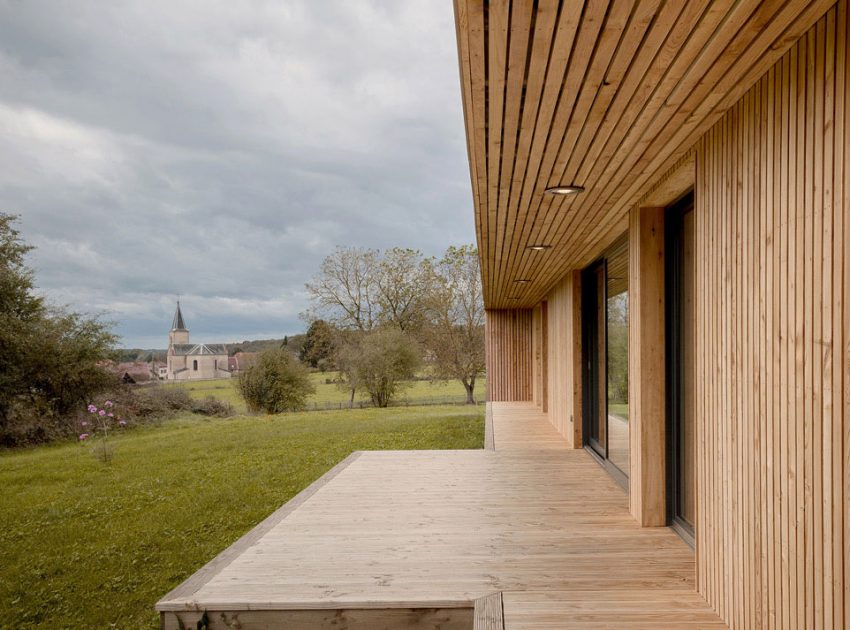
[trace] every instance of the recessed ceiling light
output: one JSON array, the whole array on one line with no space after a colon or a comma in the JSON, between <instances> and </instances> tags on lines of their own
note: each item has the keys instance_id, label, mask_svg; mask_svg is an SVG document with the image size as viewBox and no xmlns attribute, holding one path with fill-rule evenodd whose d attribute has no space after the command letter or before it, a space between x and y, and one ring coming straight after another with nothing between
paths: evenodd
<instances>
[{"instance_id":1,"label":"recessed ceiling light","mask_svg":"<svg viewBox=\"0 0 850 630\"><path fill-rule=\"evenodd\" d=\"M521 279L515 279L513 282L522 284L529 283L532 281L529 279L523 278Z\"/></svg>"},{"instance_id":2,"label":"recessed ceiling light","mask_svg":"<svg viewBox=\"0 0 850 630\"><path fill-rule=\"evenodd\" d=\"M527 246L528 251L529 250L536 251L545 251L551 248L551 245L547 244L533 244Z\"/></svg>"},{"instance_id":3,"label":"recessed ceiling light","mask_svg":"<svg viewBox=\"0 0 850 630\"><path fill-rule=\"evenodd\" d=\"M547 188L544 192L548 194L559 195L570 195L579 193L584 192L584 187L576 185L561 185Z\"/></svg>"}]
</instances>

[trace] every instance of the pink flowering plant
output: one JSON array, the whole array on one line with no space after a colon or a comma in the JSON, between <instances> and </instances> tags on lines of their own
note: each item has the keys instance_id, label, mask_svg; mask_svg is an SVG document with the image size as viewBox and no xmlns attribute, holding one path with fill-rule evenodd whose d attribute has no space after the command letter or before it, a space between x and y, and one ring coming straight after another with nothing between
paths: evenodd
<instances>
[{"instance_id":1,"label":"pink flowering plant","mask_svg":"<svg viewBox=\"0 0 850 630\"><path fill-rule=\"evenodd\" d=\"M110 400L106 400L100 405L90 403L87 407L88 414L80 423L79 442L92 442L92 452L97 459L104 463L111 463L115 451L109 441L110 432L121 429L127 426L127 422L118 415L114 403Z\"/></svg>"}]
</instances>

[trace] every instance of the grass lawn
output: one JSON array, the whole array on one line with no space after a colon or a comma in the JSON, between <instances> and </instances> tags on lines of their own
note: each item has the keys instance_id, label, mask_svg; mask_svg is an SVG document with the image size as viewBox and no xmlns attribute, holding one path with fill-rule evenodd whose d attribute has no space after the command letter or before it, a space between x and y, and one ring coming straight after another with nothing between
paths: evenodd
<instances>
[{"instance_id":1,"label":"grass lawn","mask_svg":"<svg viewBox=\"0 0 850 630\"><path fill-rule=\"evenodd\" d=\"M411 381L408 387L404 388L397 397L393 404L421 404L428 402L440 404L462 403L467 399L463 385L458 380L440 381ZM211 396L231 403L238 412L244 413L246 409L243 401L235 388L235 379L217 379L213 380L174 383L170 383L166 386L186 388L193 397L200 398ZM337 373L312 373L310 377L317 391L308 399L308 405L323 408L337 405L344 407L349 403L349 393L341 389L334 383L325 383L326 379L335 378ZM481 378L476 381L475 393L477 400L483 400L486 387L486 380ZM358 394L355 401L368 401L368 394Z\"/></svg>"},{"instance_id":2,"label":"grass lawn","mask_svg":"<svg viewBox=\"0 0 850 630\"><path fill-rule=\"evenodd\" d=\"M432 406L426 407L329 411L209 420L187 415L157 426L136 429L115 437L115 458L110 465L101 464L92 455L88 444L68 443L0 454L0 624L0 628L156 628L159 623L152 606L158 599L294 495L355 450L482 448L484 407Z\"/></svg>"}]
</instances>

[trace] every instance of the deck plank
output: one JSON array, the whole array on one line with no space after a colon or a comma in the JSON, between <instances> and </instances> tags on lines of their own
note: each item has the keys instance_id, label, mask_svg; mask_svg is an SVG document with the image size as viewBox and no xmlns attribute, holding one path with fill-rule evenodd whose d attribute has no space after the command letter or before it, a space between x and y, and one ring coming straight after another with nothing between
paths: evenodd
<instances>
[{"instance_id":1,"label":"deck plank","mask_svg":"<svg viewBox=\"0 0 850 630\"><path fill-rule=\"evenodd\" d=\"M472 609L478 599L505 592L505 628L526 628L550 618L602 626L618 615L638 627L678 618L687 627L693 619L718 621L694 592L694 553L668 528L640 528L629 514L627 496L585 451L565 448L547 435L545 415L517 406L511 414L506 405L492 415L496 450L361 452L324 483L318 484L307 498L239 546L237 552L160 601L159 611L247 611L409 609ZM514 424L538 437L519 441Z\"/></svg>"},{"instance_id":2,"label":"deck plank","mask_svg":"<svg viewBox=\"0 0 850 630\"><path fill-rule=\"evenodd\" d=\"M566 440L548 420L547 415L531 402L490 402L488 406L488 412L492 417L492 427L493 441L495 450L505 450L568 449L569 445Z\"/></svg>"}]
</instances>

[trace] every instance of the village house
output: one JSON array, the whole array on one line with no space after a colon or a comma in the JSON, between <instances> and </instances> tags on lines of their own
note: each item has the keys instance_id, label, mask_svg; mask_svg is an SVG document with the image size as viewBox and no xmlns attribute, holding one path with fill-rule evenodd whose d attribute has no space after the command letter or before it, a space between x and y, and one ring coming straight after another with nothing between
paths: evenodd
<instances>
[{"instance_id":1,"label":"village house","mask_svg":"<svg viewBox=\"0 0 850 630\"><path fill-rule=\"evenodd\" d=\"M169 336L166 380L197 380L221 378L231 378L231 373L228 367L228 352L225 344L192 344L189 340L189 331L186 325L178 302Z\"/></svg>"}]
</instances>

